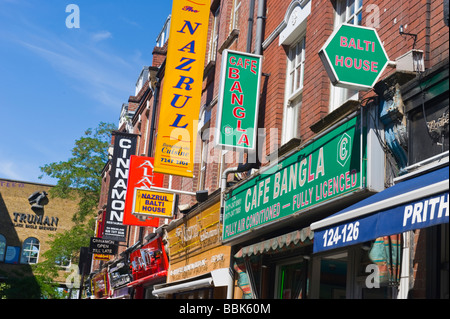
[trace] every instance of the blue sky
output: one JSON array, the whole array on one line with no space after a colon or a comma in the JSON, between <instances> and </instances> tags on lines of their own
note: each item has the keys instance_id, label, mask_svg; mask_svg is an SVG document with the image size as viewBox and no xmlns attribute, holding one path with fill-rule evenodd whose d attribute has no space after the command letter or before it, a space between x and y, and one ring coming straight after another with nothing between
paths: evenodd
<instances>
[{"instance_id":1,"label":"blue sky","mask_svg":"<svg viewBox=\"0 0 450 319\"><path fill-rule=\"evenodd\" d=\"M66 161L70 156L75 140L81 137L86 129L96 127L101 122L118 123L121 106L128 101L128 97L134 94L134 87L143 66L151 65L153 49L158 35L171 11L172 0L22 0L0 0L0 178L42 183L55 184L56 180L46 177L38 179L41 174L40 167L53 162ZM66 19L73 11L65 12L68 4L75 4L79 7L80 28L66 28Z\"/></svg>"}]
</instances>

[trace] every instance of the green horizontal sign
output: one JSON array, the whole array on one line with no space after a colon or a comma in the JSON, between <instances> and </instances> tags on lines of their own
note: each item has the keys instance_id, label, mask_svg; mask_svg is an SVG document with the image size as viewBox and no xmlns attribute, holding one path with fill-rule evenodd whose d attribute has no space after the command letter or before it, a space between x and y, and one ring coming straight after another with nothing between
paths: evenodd
<instances>
[{"instance_id":1,"label":"green horizontal sign","mask_svg":"<svg viewBox=\"0 0 450 319\"><path fill-rule=\"evenodd\" d=\"M237 51L224 50L222 57L222 62L221 77L218 102L218 111L216 127L218 128L215 144L220 147L235 150L256 150L258 104L259 98L261 70L261 56Z\"/></svg>"},{"instance_id":2,"label":"green horizontal sign","mask_svg":"<svg viewBox=\"0 0 450 319\"><path fill-rule=\"evenodd\" d=\"M275 222L295 213L301 212L314 206L331 200L356 190L363 186L362 180L365 174L362 170L362 150L361 135L361 117L359 114L327 134L310 143L302 149L272 166L256 177L228 192L225 197L224 206L223 241L229 241L254 229L263 227L270 223Z\"/></svg>"}]
</instances>

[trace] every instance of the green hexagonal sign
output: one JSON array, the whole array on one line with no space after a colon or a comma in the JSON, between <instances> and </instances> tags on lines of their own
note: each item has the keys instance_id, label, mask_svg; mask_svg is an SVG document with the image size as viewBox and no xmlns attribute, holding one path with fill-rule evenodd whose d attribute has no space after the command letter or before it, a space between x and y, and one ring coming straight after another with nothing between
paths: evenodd
<instances>
[{"instance_id":1,"label":"green hexagonal sign","mask_svg":"<svg viewBox=\"0 0 450 319\"><path fill-rule=\"evenodd\" d=\"M334 86L336 86L361 90L366 90L373 87L388 64L389 60L381 41L375 29L366 27L346 24L342 24L330 37L319 52L320 57Z\"/></svg>"}]
</instances>

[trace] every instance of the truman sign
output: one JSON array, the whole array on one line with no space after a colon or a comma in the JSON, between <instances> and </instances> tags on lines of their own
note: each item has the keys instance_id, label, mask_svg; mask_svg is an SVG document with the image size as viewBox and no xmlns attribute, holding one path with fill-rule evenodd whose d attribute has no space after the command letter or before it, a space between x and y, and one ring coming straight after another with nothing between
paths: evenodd
<instances>
[{"instance_id":1,"label":"truman sign","mask_svg":"<svg viewBox=\"0 0 450 319\"><path fill-rule=\"evenodd\" d=\"M334 86L337 86L361 90L366 90L372 88L378 80L387 65L389 60L378 35L375 29L365 27L346 24L342 24L340 28L333 33L319 52L320 57Z\"/></svg>"},{"instance_id":2,"label":"truman sign","mask_svg":"<svg viewBox=\"0 0 450 319\"><path fill-rule=\"evenodd\" d=\"M361 118L359 114L327 134L313 141L303 148L275 165L270 167L259 175L227 193L225 197L223 231L223 241L229 241L239 237L250 231L264 227L273 222L280 221L291 215L304 212L315 206L337 198L358 190L363 187L363 178L366 174L362 159L365 155L365 147L361 141Z\"/></svg>"}]
</instances>

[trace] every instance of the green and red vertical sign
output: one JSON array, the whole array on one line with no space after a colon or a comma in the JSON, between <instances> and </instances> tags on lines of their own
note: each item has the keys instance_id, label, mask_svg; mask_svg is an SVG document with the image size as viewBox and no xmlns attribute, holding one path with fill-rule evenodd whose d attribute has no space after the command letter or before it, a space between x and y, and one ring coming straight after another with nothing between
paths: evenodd
<instances>
[{"instance_id":1,"label":"green and red vertical sign","mask_svg":"<svg viewBox=\"0 0 450 319\"><path fill-rule=\"evenodd\" d=\"M247 53L228 50L223 50L222 61L221 77L218 102L217 127L216 139L215 144L220 147L235 150L252 151L256 149L257 127L258 110L260 86L262 56Z\"/></svg>"}]
</instances>

